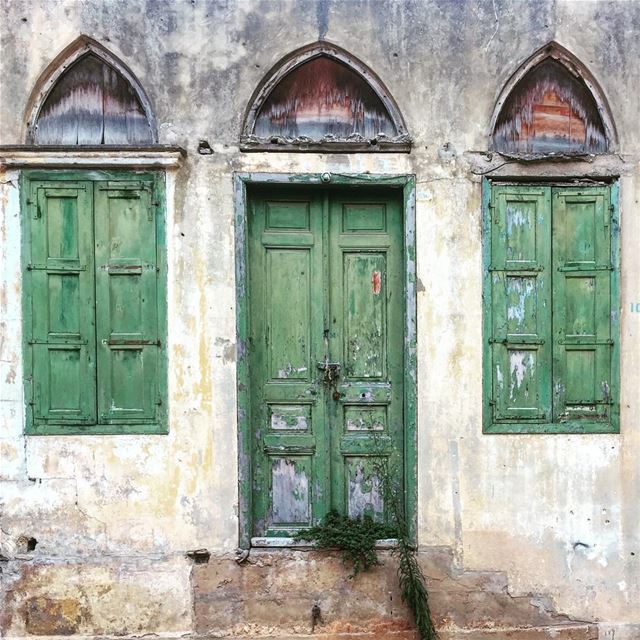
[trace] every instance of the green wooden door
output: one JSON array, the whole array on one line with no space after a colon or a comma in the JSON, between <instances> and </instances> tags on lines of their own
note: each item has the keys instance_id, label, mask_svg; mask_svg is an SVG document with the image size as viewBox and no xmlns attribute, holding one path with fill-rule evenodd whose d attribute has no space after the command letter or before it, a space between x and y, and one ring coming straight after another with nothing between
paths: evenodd
<instances>
[{"instance_id":1,"label":"green wooden door","mask_svg":"<svg viewBox=\"0 0 640 640\"><path fill-rule=\"evenodd\" d=\"M285 536L319 521L330 508L355 516L367 513L379 518L385 518L383 491L376 469L376 462L385 457L400 478L403 470L403 229L400 200L383 191L297 189L263 189L252 196L249 212L249 352L253 472L253 535Z\"/></svg>"}]
</instances>

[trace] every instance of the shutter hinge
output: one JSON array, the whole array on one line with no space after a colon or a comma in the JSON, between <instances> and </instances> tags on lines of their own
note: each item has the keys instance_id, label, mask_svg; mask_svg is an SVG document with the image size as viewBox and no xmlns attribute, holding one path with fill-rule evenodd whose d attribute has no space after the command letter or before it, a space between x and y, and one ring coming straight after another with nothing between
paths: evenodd
<instances>
[{"instance_id":1,"label":"shutter hinge","mask_svg":"<svg viewBox=\"0 0 640 640\"><path fill-rule=\"evenodd\" d=\"M609 227L610 223L614 216L615 208L612 202L609 206L610 215L609 217L605 216L604 223L604 228L606 229Z\"/></svg>"},{"instance_id":2,"label":"shutter hinge","mask_svg":"<svg viewBox=\"0 0 640 640\"><path fill-rule=\"evenodd\" d=\"M489 266L487 270L490 272L509 272L508 275L515 277L526 277L532 274L538 273L544 271L544 267L540 266L527 267L526 269L516 269L505 267L501 267Z\"/></svg>"},{"instance_id":3,"label":"shutter hinge","mask_svg":"<svg viewBox=\"0 0 640 640\"><path fill-rule=\"evenodd\" d=\"M488 340L489 344L499 344L508 345L514 347L522 347L534 345L545 345L545 339L536 338L532 338L520 336L519 339L496 339L492 338Z\"/></svg>"},{"instance_id":4,"label":"shutter hinge","mask_svg":"<svg viewBox=\"0 0 640 640\"><path fill-rule=\"evenodd\" d=\"M558 338L557 343L561 345L576 346L592 346L605 345L612 346L615 342L611 339L582 339L579 337L575 337L571 340L564 338Z\"/></svg>"},{"instance_id":5,"label":"shutter hinge","mask_svg":"<svg viewBox=\"0 0 640 640\"><path fill-rule=\"evenodd\" d=\"M103 339L102 343L108 346L129 347L135 348L139 347L148 346L157 346L161 348L162 344L160 340L141 340L131 339L133 340L125 339Z\"/></svg>"},{"instance_id":6,"label":"shutter hinge","mask_svg":"<svg viewBox=\"0 0 640 640\"><path fill-rule=\"evenodd\" d=\"M163 404L162 400L161 398L157 398L157 399L155 403L155 404L159 406Z\"/></svg>"}]
</instances>

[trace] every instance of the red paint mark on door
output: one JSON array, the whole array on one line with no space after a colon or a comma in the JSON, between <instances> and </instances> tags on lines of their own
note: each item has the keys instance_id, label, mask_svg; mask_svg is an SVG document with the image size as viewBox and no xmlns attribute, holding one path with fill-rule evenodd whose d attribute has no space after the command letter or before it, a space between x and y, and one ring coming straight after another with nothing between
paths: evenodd
<instances>
[{"instance_id":1,"label":"red paint mark on door","mask_svg":"<svg viewBox=\"0 0 640 640\"><path fill-rule=\"evenodd\" d=\"M371 276L372 288L373 294L379 295L381 290L381 274L377 271L373 271Z\"/></svg>"}]
</instances>

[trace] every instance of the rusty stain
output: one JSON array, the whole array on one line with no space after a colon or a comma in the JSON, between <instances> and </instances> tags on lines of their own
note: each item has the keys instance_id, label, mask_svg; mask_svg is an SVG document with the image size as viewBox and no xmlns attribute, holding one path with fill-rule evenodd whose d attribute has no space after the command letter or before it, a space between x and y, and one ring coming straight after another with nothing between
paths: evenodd
<instances>
[{"instance_id":1,"label":"rusty stain","mask_svg":"<svg viewBox=\"0 0 640 640\"><path fill-rule=\"evenodd\" d=\"M78 633L81 624L86 615L79 601L70 598L56 599L43 596L29 598L25 603L23 609L26 631L33 635L59 635L66 636Z\"/></svg>"},{"instance_id":2,"label":"rusty stain","mask_svg":"<svg viewBox=\"0 0 640 640\"><path fill-rule=\"evenodd\" d=\"M564 66L552 60L545 60L529 72L514 89L505 103L497 121L494 133L494 146L498 151L530 153L570 152L579 153L601 153L606 151L607 145L603 122L592 94L584 83L570 74Z\"/></svg>"},{"instance_id":3,"label":"rusty stain","mask_svg":"<svg viewBox=\"0 0 640 640\"><path fill-rule=\"evenodd\" d=\"M320 56L299 66L282 79L269 96L258 115L253 133L258 136L281 136L292 138L303 136L317 140L329 135L342 140L357 134L371 139L381 133L392 137L398 134L387 110L381 100L365 80L343 63L325 56Z\"/></svg>"},{"instance_id":4,"label":"rusty stain","mask_svg":"<svg viewBox=\"0 0 640 640\"><path fill-rule=\"evenodd\" d=\"M379 295L381 290L381 275L379 271L373 271L371 277L372 287L372 291L374 295Z\"/></svg>"}]
</instances>

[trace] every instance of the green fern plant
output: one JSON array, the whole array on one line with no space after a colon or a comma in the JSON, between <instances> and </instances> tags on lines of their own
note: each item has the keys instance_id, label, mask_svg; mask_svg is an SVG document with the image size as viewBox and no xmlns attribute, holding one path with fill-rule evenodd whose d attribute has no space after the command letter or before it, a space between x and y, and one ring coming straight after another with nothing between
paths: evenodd
<instances>
[{"instance_id":1,"label":"green fern plant","mask_svg":"<svg viewBox=\"0 0 640 640\"><path fill-rule=\"evenodd\" d=\"M352 578L362 571L366 571L373 566L380 564L376 554L375 545L377 540L387 538L396 538L397 531L395 527L374 521L370 516L366 515L361 518L349 518L332 509L319 524L295 535L295 540L313 540L316 547L325 549L336 548L342 552L343 563L351 565L352 571L349 577Z\"/></svg>"},{"instance_id":2,"label":"green fern plant","mask_svg":"<svg viewBox=\"0 0 640 640\"><path fill-rule=\"evenodd\" d=\"M433 623L428 600L428 594L425 578L417 559L417 549L412 540L405 514L404 503L399 494L400 490L397 484L393 482L393 478L398 476L390 471L388 460L381 457L374 467L378 476L381 480L384 499L394 521L397 532L397 546L392 550L392 554L398 558L398 568L397 572L402 600L411 610L421 640L437 640L438 634Z\"/></svg>"},{"instance_id":3,"label":"green fern plant","mask_svg":"<svg viewBox=\"0 0 640 640\"><path fill-rule=\"evenodd\" d=\"M334 510L329 512L320 524L299 533L295 536L295 540L313 540L316 547L325 549L334 548L341 550L343 561L352 566L352 572L349 577L353 578L359 573L380 564L375 550L376 540L394 537L398 541L391 553L398 558L398 568L397 572L402 599L412 612L420 640L437 640L438 634L432 621L425 578L417 559L417 550L411 539L398 488L392 480L393 476L385 458L375 465L376 473L381 481L384 499L390 514L393 524L378 523L366 514L361 518L350 518L340 514Z\"/></svg>"}]
</instances>

